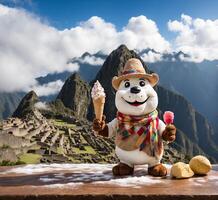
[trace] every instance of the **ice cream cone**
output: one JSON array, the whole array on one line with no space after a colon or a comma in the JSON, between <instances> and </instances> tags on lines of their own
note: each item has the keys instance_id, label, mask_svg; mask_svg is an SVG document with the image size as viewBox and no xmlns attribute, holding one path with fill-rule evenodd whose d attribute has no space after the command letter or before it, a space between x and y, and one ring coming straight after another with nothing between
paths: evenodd
<instances>
[{"instance_id":1,"label":"ice cream cone","mask_svg":"<svg viewBox=\"0 0 218 200\"><path fill-rule=\"evenodd\" d=\"M104 88L101 85L98 80L94 83L94 85L92 89L91 94L93 101L94 108L96 117L97 120L98 118L101 122L102 120L104 107L106 94L105 96Z\"/></svg>"},{"instance_id":2,"label":"ice cream cone","mask_svg":"<svg viewBox=\"0 0 218 200\"><path fill-rule=\"evenodd\" d=\"M98 120L102 121L104 107L105 101L105 96L100 96L99 98L95 99L93 99L93 103L95 112L96 119L100 119Z\"/></svg>"}]
</instances>

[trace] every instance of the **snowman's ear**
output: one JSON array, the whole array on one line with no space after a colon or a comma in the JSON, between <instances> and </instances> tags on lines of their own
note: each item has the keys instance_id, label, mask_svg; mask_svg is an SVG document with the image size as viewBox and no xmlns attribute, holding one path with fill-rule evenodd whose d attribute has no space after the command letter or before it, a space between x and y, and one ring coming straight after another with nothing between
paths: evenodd
<instances>
[{"instance_id":1,"label":"snowman's ear","mask_svg":"<svg viewBox=\"0 0 218 200\"><path fill-rule=\"evenodd\" d=\"M119 77L115 76L112 78L112 85L115 90L117 90L118 89L120 81L119 83L118 78Z\"/></svg>"}]
</instances>

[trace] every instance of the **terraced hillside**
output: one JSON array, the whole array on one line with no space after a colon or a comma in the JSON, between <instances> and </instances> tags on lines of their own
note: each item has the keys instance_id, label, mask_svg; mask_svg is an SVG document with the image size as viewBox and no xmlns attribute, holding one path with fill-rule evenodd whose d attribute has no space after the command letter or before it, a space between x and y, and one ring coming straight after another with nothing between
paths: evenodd
<instances>
[{"instance_id":1,"label":"terraced hillside","mask_svg":"<svg viewBox=\"0 0 218 200\"><path fill-rule=\"evenodd\" d=\"M71 124L57 119L52 119L48 120L42 116L39 111L35 110L32 114L30 114L24 119L14 118L10 118L4 121L3 122L0 138L0 156L1 162L9 161L13 163L21 162L30 163L37 163L41 162L45 163L58 162L56 163L69 162L78 163L82 162L89 163L95 162L101 163L116 162L117 160L113 153L114 145L111 139L96 137L91 130L91 125L87 122L80 122L72 118L71 119Z\"/></svg>"},{"instance_id":2,"label":"terraced hillside","mask_svg":"<svg viewBox=\"0 0 218 200\"><path fill-rule=\"evenodd\" d=\"M23 119L17 118L8 118L7 120L3 121L0 132L0 161L1 165L10 165L26 163L104 163L117 163L118 160L114 153L114 140L112 139L95 136L92 130L90 122L82 120L79 121L72 117L57 119L47 119L36 109L31 112ZM164 162L171 163L180 160L184 160L189 159L183 154L173 148L166 145L165 150Z\"/></svg>"}]
</instances>

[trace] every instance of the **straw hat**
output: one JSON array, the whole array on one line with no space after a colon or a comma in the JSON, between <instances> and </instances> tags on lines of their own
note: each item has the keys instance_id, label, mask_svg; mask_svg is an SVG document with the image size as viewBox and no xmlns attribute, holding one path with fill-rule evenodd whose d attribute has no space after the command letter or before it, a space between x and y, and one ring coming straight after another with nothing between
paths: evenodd
<instances>
[{"instance_id":1,"label":"straw hat","mask_svg":"<svg viewBox=\"0 0 218 200\"><path fill-rule=\"evenodd\" d=\"M144 78L148 80L152 86L154 86L158 83L159 77L156 73L148 74L146 73L144 68L140 60L135 58L130 58L126 63L123 69L123 70L119 76L114 76L112 80L112 86L117 90L121 81L130 78Z\"/></svg>"}]
</instances>

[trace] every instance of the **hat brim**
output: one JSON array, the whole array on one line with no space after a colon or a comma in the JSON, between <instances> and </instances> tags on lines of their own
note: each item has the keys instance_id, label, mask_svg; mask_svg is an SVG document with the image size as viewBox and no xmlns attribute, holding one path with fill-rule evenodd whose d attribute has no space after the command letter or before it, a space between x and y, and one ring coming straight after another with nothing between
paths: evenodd
<instances>
[{"instance_id":1,"label":"hat brim","mask_svg":"<svg viewBox=\"0 0 218 200\"><path fill-rule=\"evenodd\" d=\"M120 84L122 80L124 80L130 78L144 78L148 80L152 86L153 87L158 83L159 79L159 78L158 74L154 73L150 74L138 73L131 73L133 74L129 74L118 76L120 77L114 76L112 80L112 85L115 90L118 90Z\"/></svg>"}]
</instances>

